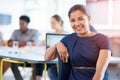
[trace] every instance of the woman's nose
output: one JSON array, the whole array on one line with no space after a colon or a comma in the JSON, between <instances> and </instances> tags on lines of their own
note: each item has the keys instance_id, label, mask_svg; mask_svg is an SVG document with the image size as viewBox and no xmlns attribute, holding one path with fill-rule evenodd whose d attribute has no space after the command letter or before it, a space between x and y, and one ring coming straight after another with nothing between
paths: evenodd
<instances>
[{"instance_id":1,"label":"woman's nose","mask_svg":"<svg viewBox=\"0 0 120 80\"><path fill-rule=\"evenodd\" d=\"M75 25L78 26L81 24L80 21L75 21Z\"/></svg>"}]
</instances>

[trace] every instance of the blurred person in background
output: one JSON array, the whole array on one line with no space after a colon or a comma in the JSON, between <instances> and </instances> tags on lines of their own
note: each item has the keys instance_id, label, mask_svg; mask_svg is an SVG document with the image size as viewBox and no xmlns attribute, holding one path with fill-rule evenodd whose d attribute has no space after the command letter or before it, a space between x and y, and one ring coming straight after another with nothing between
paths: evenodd
<instances>
[{"instance_id":1,"label":"blurred person in background","mask_svg":"<svg viewBox=\"0 0 120 80\"><path fill-rule=\"evenodd\" d=\"M54 31L48 33L61 34L65 34L68 32L64 30L63 27L63 23L64 23L62 19L59 15L55 14L57 15L54 15L52 16L50 22L51 20L51 27L53 30ZM57 68L57 64L53 64L52 62L52 64L48 63L47 65L48 75L50 79L51 80L57 80L58 76ZM41 64L37 64L36 67L37 71L36 69L37 73L41 73L40 72L41 69L40 68ZM39 74L36 76L36 80L42 80L40 78L40 74Z\"/></svg>"},{"instance_id":2,"label":"blurred person in background","mask_svg":"<svg viewBox=\"0 0 120 80\"><path fill-rule=\"evenodd\" d=\"M3 73L1 74L4 74L10 66L10 63L6 62L3 62ZM0 34L0 48L1 46L4 47L5 45L5 43L3 39L3 35L1 31ZM3 59L1 58L0 58L1 61Z\"/></svg>"},{"instance_id":3,"label":"blurred person in background","mask_svg":"<svg viewBox=\"0 0 120 80\"><path fill-rule=\"evenodd\" d=\"M38 41L39 34L37 30L33 29L29 29L28 26L28 25L30 22L30 18L28 16L24 15L22 15L21 17L20 15L19 21L20 29L14 31L11 37L8 42L8 46L12 47L13 46L13 42L15 41L19 41L18 42L19 47L23 47L27 45L27 42L31 42L32 47L33 46L36 46ZM16 80L23 80L23 79L18 68L18 66L21 64L18 64L12 63L11 66L12 71ZM28 64L27 63L27 67L30 67L32 65Z\"/></svg>"},{"instance_id":4,"label":"blurred person in background","mask_svg":"<svg viewBox=\"0 0 120 80\"><path fill-rule=\"evenodd\" d=\"M3 35L0 31L0 46L5 46L5 43L3 39Z\"/></svg>"}]
</instances>

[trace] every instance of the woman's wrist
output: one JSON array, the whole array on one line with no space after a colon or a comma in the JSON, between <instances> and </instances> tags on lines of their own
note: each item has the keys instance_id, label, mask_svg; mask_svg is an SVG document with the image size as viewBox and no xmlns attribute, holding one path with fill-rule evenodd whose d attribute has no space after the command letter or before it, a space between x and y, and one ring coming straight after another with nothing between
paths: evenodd
<instances>
[{"instance_id":1,"label":"woman's wrist","mask_svg":"<svg viewBox=\"0 0 120 80\"><path fill-rule=\"evenodd\" d=\"M57 48L57 46L62 42L57 42L59 43L56 43L54 47Z\"/></svg>"}]
</instances>

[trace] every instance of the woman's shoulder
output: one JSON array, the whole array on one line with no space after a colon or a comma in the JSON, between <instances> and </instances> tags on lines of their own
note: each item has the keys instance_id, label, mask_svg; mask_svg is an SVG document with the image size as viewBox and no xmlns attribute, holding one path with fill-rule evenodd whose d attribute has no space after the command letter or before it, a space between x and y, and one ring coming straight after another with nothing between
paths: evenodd
<instances>
[{"instance_id":1,"label":"woman's shoulder","mask_svg":"<svg viewBox=\"0 0 120 80\"><path fill-rule=\"evenodd\" d=\"M106 35L101 33L97 33L96 36L97 39L108 39L108 35L107 37Z\"/></svg>"},{"instance_id":2,"label":"woman's shoulder","mask_svg":"<svg viewBox=\"0 0 120 80\"><path fill-rule=\"evenodd\" d=\"M63 38L69 39L72 38L77 37L77 34L76 33L72 33L70 34L65 34L67 35Z\"/></svg>"},{"instance_id":3,"label":"woman's shoulder","mask_svg":"<svg viewBox=\"0 0 120 80\"><path fill-rule=\"evenodd\" d=\"M77 36L76 35L78 34L74 33L70 33L72 34L66 34L66 36L60 41L63 42L67 43L72 41L72 43L75 39L76 41Z\"/></svg>"},{"instance_id":4,"label":"woman's shoulder","mask_svg":"<svg viewBox=\"0 0 120 80\"><path fill-rule=\"evenodd\" d=\"M98 33L95 38L95 40L96 40L98 44L102 44L107 43L109 42L109 38L105 35L101 33Z\"/></svg>"},{"instance_id":5,"label":"woman's shoulder","mask_svg":"<svg viewBox=\"0 0 120 80\"><path fill-rule=\"evenodd\" d=\"M97 34L93 36L89 39L93 41L91 42L94 42L98 44L100 44L101 42L101 44L105 42L108 42L109 40L109 38L105 35L101 33L95 33Z\"/></svg>"},{"instance_id":6,"label":"woman's shoulder","mask_svg":"<svg viewBox=\"0 0 120 80\"><path fill-rule=\"evenodd\" d=\"M98 33L96 37L98 38L96 38L97 44L98 45L100 49L106 49L111 50L110 40L109 39L106 35L99 33L99 35Z\"/></svg>"}]
</instances>

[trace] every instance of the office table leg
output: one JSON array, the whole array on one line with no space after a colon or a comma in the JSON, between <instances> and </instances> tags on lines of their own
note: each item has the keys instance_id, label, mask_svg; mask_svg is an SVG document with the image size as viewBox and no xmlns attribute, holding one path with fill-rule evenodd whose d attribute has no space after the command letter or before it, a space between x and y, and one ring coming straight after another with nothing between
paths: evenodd
<instances>
[{"instance_id":1,"label":"office table leg","mask_svg":"<svg viewBox=\"0 0 120 80\"><path fill-rule=\"evenodd\" d=\"M36 78L36 73L35 75L36 71L35 67L36 65L34 63L30 62L32 69L32 74L30 78L30 80L35 80Z\"/></svg>"},{"instance_id":2,"label":"office table leg","mask_svg":"<svg viewBox=\"0 0 120 80\"><path fill-rule=\"evenodd\" d=\"M3 62L4 62L17 63L23 64L24 70L26 66L26 63L22 61L12 60L8 58L6 58L1 60L0 61L0 80L2 80L3 67ZM25 78L24 76L23 79Z\"/></svg>"},{"instance_id":3,"label":"office table leg","mask_svg":"<svg viewBox=\"0 0 120 80\"><path fill-rule=\"evenodd\" d=\"M47 64L45 62L44 67L44 80L46 80L46 74L47 68Z\"/></svg>"},{"instance_id":4,"label":"office table leg","mask_svg":"<svg viewBox=\"0 0 120 80\"><path fill-rule=\"evenodd\" d=\"M0 80L2 80L2 74L3 70L2 72L3 68L3 62L4 61L0 60Z\"/></svg>"},{"instance_id":5,"label":"office table leg","mask_svg":"<svg viewBox=\"0 0 120 80\"><path fill-rule=\"evenodd\" d=\"M57 74L58 72L58 64L56 64L57 70Z\"/></svg>"}]
</instances>

